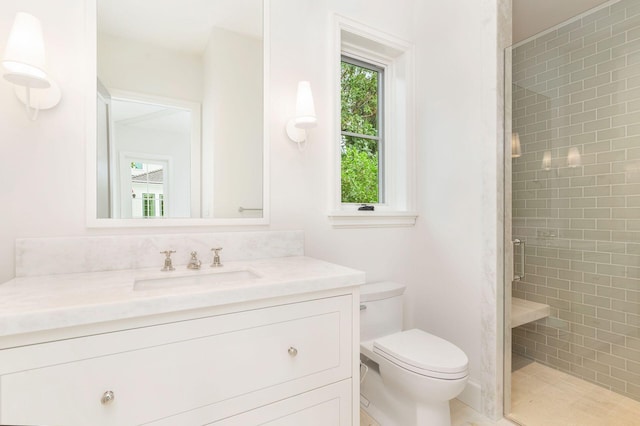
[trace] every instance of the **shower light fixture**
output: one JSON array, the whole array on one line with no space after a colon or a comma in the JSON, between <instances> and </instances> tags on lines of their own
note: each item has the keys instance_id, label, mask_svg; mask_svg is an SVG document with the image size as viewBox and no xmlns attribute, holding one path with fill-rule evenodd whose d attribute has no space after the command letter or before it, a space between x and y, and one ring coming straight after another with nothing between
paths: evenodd
<instances>
[{"instance_id":1,"label":"shower light fixture","mask_svg":"<svg viewBox=\"0 0 640 426\"><path fill-rule=\"evenodd\" d=\"M8 38L2 64L5 71L3 78L14 84L16 95L25 104L25 108L28 118L35 121L40 109L47 109L56 106L61 98L61 93L57 85L48 75L45 70L45 48L40 20L30 14L19 12L16 16Z\"/></svg>"},{"instance_id":2,"label":"shower light fixture","mask_svg":"<svg viewBox=\"0 0 640 426\"><path fill-rule=\"evenodd\" d=\"M577 167L581 165L581 155L577 147L572 147L568 149L567 160L567 166L571 168L573 168Z\"/></svg>"},{"instance_id":3,"label":"shower light fixture","mask_svg":"<svg viewBox=\"0 0 640 426\"><path fill-rule=\"evenodd\" d=\"M549 171L551 168L551 151L545 151L543 154L542 165L542 169L546 171Z\"/></svg>"},{"instance_id":4,"label":"shower light fixture","mask_svg":"<svg viewBox=\"0 0 640 426\"><path fill-rule=\"evenodd\" d=\"M290 119L286 126L287 135L290 139L298 144L299 149L301 149L301 143L306 141L307 137L307 130L317 126L317 117L316 117L312 91L308 81L300 81L298 85L296 103L296 112L295 117Z\"/></svg>"},{"instance_id":5,"label":"shower light fixture","mask_svg":"<svg viewBox=\"0 0 640 426\"><path fill-rule=\"evenodd\" d=\"M511 157L513 158L517 158L521 156L521 145L519 135L517 132L512 133L511 150Z\"/></svg>"}]
</instances>

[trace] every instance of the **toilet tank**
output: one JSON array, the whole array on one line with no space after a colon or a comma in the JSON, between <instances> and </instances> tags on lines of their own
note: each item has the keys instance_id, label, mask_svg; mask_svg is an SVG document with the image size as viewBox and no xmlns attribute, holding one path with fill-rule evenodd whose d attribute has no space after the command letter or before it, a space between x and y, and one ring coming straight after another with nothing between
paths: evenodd
<instances>
[{"instance_id":1,"label":"toilet tank","mask_svg":"<svg viewBox=\"0 0 640 426\"><path fill-rule=\"evenodd\" d=\"M381 282L366 284L360 286L360 341L372 340L379 337L395 333L402 330L403 314L403 299L402 295L405 289L404 285L394 282L387 281Z\"/></svg>"}]
</instances>

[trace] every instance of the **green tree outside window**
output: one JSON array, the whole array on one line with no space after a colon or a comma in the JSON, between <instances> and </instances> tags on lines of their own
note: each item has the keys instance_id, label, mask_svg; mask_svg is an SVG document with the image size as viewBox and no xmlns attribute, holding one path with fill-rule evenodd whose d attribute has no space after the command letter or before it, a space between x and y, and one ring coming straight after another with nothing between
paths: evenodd
<instances>
[{"instance_id":1,"label":"green tree outside window","mask_svg":"<svg viewBox=\"0 0 640 426\"><path fill-rule=\"evenodd\" d=\"M378 203L382 202L380 187L380 159L382 139L381 134L380 104L382 95L381 86L383 70L372 65L362 63L344 56L341 65L341 198L343 203Z\"/></svg>"}]
</instances>

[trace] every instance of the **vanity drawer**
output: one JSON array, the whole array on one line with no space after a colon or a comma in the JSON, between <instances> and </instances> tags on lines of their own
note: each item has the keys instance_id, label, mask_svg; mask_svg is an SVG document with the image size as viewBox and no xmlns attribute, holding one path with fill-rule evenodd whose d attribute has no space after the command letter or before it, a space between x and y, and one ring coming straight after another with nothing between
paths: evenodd
<instances>
[{"instance_id":1,"label":"vanity drawer","mask_svg":"<svg viewBox=\"0 0 640 426\"><path fill-rule=\"evenodd\" d=\"M224 401L220 406L234 407L236 413L220 408L220 414L226 416L248 410L240 404L228 404L234 398L242 399L252 392L267 403L270 395L274 398L284 398L299 393L299 389L322 386L351 376L352 296L341 296L183 322L71 340L67 342L68 356L64 362L64 341L18 349L20 356L33 356L37 364L46 359L49 345L56 364L0 375L0 424L124 425L144 423ZM88 356L92 351L84 345L105 346L105 340L114 344L121 333L125 342L116 353L112 349L108 355ZM130 350L132 342L139 338L138 346L143 346L146 335L153 341L166 333L171 342ZM115 398L103 404L100 399L110 390ZM87 354L78 360L78 352Z\"/></svg>"},{"instance_id":2,"label":"vanity drawer","mask_svg":"<svg viewBox=\"0 0 640 426\"><path fill-rule=\"evenodd\" d=\"M203 426L253 426L257 425L290 426L351 426L353 422L352 403L352 379L348 379L309 391L231 416L221 416L217 413L212 413L208 406L150 423L146 426Z\"/></svg>"},{"instance_id":3,"label":"vanity drawer","mask_svg":"<svg viewBox=\"0 0 640 426\"><path fill-rule=\"evenodd\" d=\"M207 424L207 426L253 426L258 425L281 426L346 426L352 424L351 401L351 380L343 381L290 398L235 416Z\"/></svg>"}]
</instances>

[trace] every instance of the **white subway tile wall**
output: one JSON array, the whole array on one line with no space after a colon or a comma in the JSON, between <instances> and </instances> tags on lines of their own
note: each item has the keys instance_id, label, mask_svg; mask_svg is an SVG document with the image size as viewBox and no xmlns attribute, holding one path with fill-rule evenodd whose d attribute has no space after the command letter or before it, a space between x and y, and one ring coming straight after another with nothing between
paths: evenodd
<instances>
[{"instance_id":1,"label":"white subway tile wall","mask_svg":"<svg viewBox=\"0 0 640 426\"><path fill-rule=\"evenodd\" d=\"M522 155L513 159L513 235L526 241L526 278L513 284L513 296L551 305L551 317L515 328L513 332L514 351L640 401L640 0L621 0L571 21L513 49L513 131L519 133ZM516 252L516 270L521 271L521 260Z\"/></svg>"}]
</instances>

